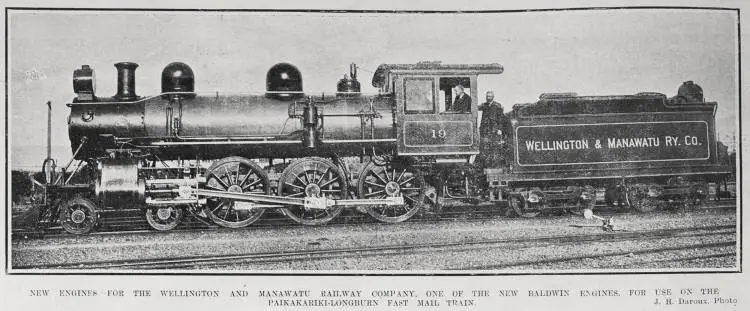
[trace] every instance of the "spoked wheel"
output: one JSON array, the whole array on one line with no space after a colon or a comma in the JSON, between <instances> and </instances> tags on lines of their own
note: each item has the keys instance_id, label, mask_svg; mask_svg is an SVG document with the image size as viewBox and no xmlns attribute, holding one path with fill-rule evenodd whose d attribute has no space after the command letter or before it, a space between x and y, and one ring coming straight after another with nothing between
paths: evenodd
<instances>
[{"instance_id":1,"label":"spoked wheel","mask_svg":"<svg viewBox=\"0 0 750 311\"><path fill-rule=\"evenodd\" d=\"M403 196L405 205L391 206L384 205L380 206L372 205L366 206L365 209L372 217L380 221L390 223L395 223L404 221L410 218L418 212L423 206L426 194L426 186L423 175L415 169L410 167L395 168L391 163L384 165L378 165L371 161L361 172L357 183L359 196L362 199L381 199L389 197Z\"/></svg>"},{"instance_id":2,"label":"spoked wheel","mask_svg":"<svg viewBox=\"0 0 750 311\"><path fill-rule=\"evenodd\" d=\"M566 191L572 193L573 198L566 204L571 207L565 210L571 214L583 216L586 209L590 209L593 210L594 204L594 200L588 200L581 198L584 193L588 194L589 189L585 187L572 186L568 186Z\"/></svg>"},{"instance_id":3,"label":"spoked wheel","mask_svg":"<svg viewBox=\"0 0 750 311\"><path fill-rule=\"evenodd\" d=\"M584 186L582 190L582 194L586 194L587 198L586 200L581 200L582 206L583 204L584 209L594 210L596 206L596 190L593 186L587 185L585 186ZM581 213L583 212L582 210Z\"/></svg>"},{"instance_id":4,"label":"spoked wheel","mask_svg":"<svg viewBox=\"0 0 750 311\"><path fill-rule=\"evenodd\" d=\"M659 200L656 198L649 197L648 192L650 191L647 189L638 189L634 188L628 192L628 202L633 209L634 207L637 211L645 213L651 212L657 209L659 205Z\"/></svg>"},{"instance_id":5,"label":"spoked wheel","mask_svg":"<svg viewBox=\"0 0 750 311\"><path fill-rule=\"evenodd\" d=\"M659 208L660 201L658 197L664 191L660 187L651 185L652 186L643 186L635 187L628 191L628 202L631 208L635 208L638 212L645 213L652 212L658 208Z\"/></svg>"},{"instance_id":6,"label":"spoked wheel","mask_svg":"<svg viewBox=\"0 0 750 311\"><path fill-rule=\"evenodd\" d=\"M219 160L208 169L206 185L207 189L238 193L270 194L270 184L267 174L254 162L248 159L240 157L230 157ZM256 208L253 203L233 200L232 199L207 197L206 212L212 221L221 226L231 228L239 228L247 226L259 219L265 211L263 208Z\"/></svg>"},{"instance_id":7,"label":"spoked wheel","mask_svg":"<svg viewBox=\"0 0 750 311\"><path fill-rule=\"evenodd\" d=\"M644 197L635 201L635 205L633 207L638 211L644 213L651 212L657 209L659 205L659 204L658 200L653 198Z\"/></svg>"},{"instance_id":8,"label":"spoked wheel","mask_svg":"<svg viewBox=\"0 0 750 311\"><path fill-rule=\"evenodd\" d=\"M690 198L686 196L678 200L677 200L673 202L669 202L665 205L667 205L667 209L677 212L685 212L694 210L695 204L692 203L691 198Z\"/></svg>"},{"instance_id":9,"label":"spoked wheel","mask_svg":"<svg viewBox=\"0 0 750 311\"><path fill-rule=\"evenodd\" d=\"M149 225L154 229L161 231L167 231L173 229L179 225L184 218L184 209L179 207L173 207L150 208L146 210L146 219Z\"/></svg>"},{"instance_id":10,"label":"spoked wheel","mask_svg":"<svg viewBox=\"0 0 750 311\"><path fill-rule=\"evenodd\" d=\"M98 219L99 217L96 205L91 200L80 197L75 197L63 203L63 204L60 208L59 217L61 225L66 232L73 234L85 234L91 232L98 223Z\"/></svg>"},{"instance_id":11,"label":"spoked wheel","mask_svg":"<svg viewBox=\"0 0 750 311\"><path fill-rule=\"evenodd\" d=\"M697 183L691 186L689 191L688 200L688 208L692 210L697 208L704 204L708 195L709 189L708 184L704 182L700 182L702 183Z\"/></svg>"},{"instance_id":12,"label":"spoked wheel","mask_svg":"<svg viewBox=\"0 0 750 311\"><path fill-rule=\"evenodd\" d=\"M514 211L515 211L516 215L526 218L531 218L535 217L541 213L541 211L528 208L528 205L522 196L513 196L509 198L509 204Z\"/></svg>"},{"instance_id":13,"label":"spoked wheel","mask_svg":"<svg viewBox=\"0 0 750 311\"><path fill-rule=\"evenodd\" d=\"M324 197L332 199L344 199L347 195L347 179L341 169L332 162L326 159L313 157L298 160L286 168L280 177L278 190L279 196L294 198L317 197ZM307 225L319 225L327 223L340 214L344 210L342 206L323 209L307 209L302 206L290 206L282 209L283 213L296 222Z\"/></svg>"}]
</instances>

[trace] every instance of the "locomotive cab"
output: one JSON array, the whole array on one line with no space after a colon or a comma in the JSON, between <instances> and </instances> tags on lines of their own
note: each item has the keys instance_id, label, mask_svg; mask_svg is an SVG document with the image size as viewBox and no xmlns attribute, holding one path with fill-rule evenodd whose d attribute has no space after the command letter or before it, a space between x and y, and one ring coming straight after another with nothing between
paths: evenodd
<instances>
[{"instance_id":1,"label":"locomotive cab","mask_svg":"<svg viewBox=\"0 0 750 311\"><path fill-rule=\"evenodd\" d=\"M438 162L467 162L470 156L479 154L479 135L477 126L478 108L477 76L481 74L501 74L504 68L498 64L458 65L445 65L438 62L421 62L416 64L381 65L377 70L373 79L373 86L380 87L382 93L392 94L395 99L396 132L397 140L397 154L405 156L420 156L434 159Z\"/></svg>"}]
</instances>

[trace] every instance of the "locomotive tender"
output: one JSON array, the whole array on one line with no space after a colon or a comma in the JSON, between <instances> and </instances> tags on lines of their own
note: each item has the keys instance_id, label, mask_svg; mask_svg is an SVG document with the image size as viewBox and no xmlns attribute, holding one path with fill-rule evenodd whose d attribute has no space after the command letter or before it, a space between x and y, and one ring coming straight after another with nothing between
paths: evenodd
<instances>
[{"instance_id":1,"label":"locomotive tender","mask_svg":"<svg viewBox=\"0 0 750 311\"><path fill-rule=\"evenodd\" d=\"M574 209L593 208L597 187L616 192L630 206L646 212L664 201L694 203L706 198L708 181L719 180L730 172L719 160L714 122L716 103L703 101L701 88L687 81L673 99L654 92L623 96L578 96L574 94L543 94L537 103L517 105L507 115L506 129L494 149L482 148L479 134L477 76L504 72L500 64L450 65L434 62L379 65L371 83L380 90L377 95L362 95L355 64L338 84L335 96L304 94L302 73L292 64L278 63L266 75L267 88L265 94L196 94L193 70L185 63L171 63L162 71L162 93L149 97L137 96L135 86L136 63L115 63L118 73L117 95L102 98L95 94L93 69L86 65L74 72L73 83L76 98L70 103L69 132L74 157L59 173L49 155L44 165L44 201L40 209L40 223L49 225L58 220L66 231L77 234L88 233L97 225L101 209L142 208L149 224L158 231L175 228L187 214L228 228L244 227L259 219L267 209L277 210L297 222L310 225L327 223L347 208L355 208L385 222L405 221L422 209L436 209L465 202L509 206L509 211L528 218L551 208ZM474 100L468 112L446 111L456 85L463 85ZM479 161L487 153L500 154L501 161ZM74 172L68 172L74 159L80 161Z\"/></svg>"}]
</instances>

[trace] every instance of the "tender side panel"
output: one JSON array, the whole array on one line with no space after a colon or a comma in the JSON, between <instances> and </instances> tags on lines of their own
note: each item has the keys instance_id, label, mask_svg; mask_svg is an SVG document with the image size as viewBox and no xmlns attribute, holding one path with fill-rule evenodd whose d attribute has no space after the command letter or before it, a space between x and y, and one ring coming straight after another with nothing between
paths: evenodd
<instances>
[{"instance_id":1,"label":"tender side panel","mask_svg":"<svg viewBox=\"0 0 750 311\"><path fill-rule=\"evenodd\" d=\"M517 138L515 147L517 164L521 166L541 166L582 165L631 162L637 163L671 161L694 161L709 160L711 152L711 142L708 121L655 121L653 122L632 122L589 124L531 125L517 126L514 133Z\"/></svg>"},{"instance_id":2,"label":"tender side panel","mask_svg":"<svg viewBox=\"0 0 750 311\"><path fill-rule=\"evenodd\" d=\"M604 180L623 177L632 178L652 178L678 175L691 176L717 176L727 173L729 169L717 161L716 136L712 104L699 107L670 107L670 111L630 113L571 114L522 116L516 118L509 141L512 151L508 155L508 162L512 166L510 171L497 170L497 174L503 175L501 179L508 181L534 181L563 182L571 180Z\"/></svg>"}]
</instances>

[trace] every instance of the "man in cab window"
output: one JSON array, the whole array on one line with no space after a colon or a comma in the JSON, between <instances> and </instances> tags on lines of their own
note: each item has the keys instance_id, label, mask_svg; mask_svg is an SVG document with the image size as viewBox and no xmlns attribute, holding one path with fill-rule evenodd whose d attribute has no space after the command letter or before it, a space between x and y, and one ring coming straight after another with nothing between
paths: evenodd
<instances>
[{"instance_id":1,"label":"man in cab window","mask_svg":"<svg viewBox=\"0 0 750 311\"><path fill-rule=\"evenodd\" d=\"M471 102L472 100L470 96L464 92L464 87L459 84L454 87L456 93L456 97L455 97L453 102L448 109L446 109L447 112L460 113L469 113L471 110Z\"/></svg>"}]
</instances>

